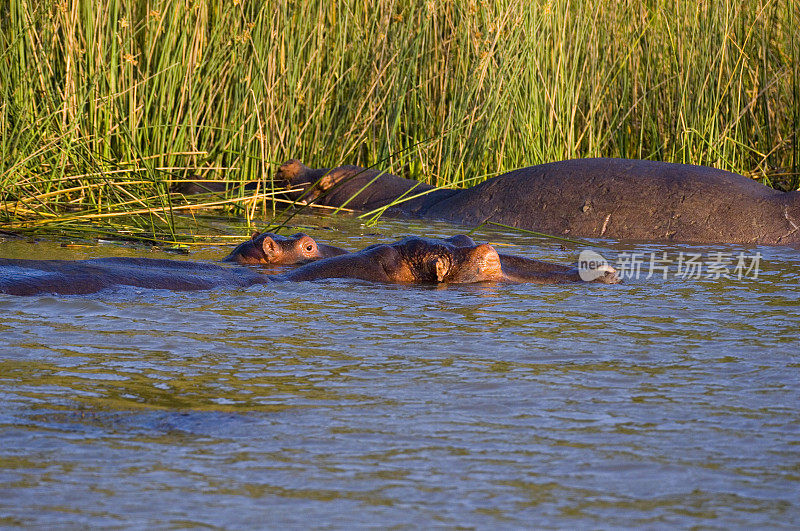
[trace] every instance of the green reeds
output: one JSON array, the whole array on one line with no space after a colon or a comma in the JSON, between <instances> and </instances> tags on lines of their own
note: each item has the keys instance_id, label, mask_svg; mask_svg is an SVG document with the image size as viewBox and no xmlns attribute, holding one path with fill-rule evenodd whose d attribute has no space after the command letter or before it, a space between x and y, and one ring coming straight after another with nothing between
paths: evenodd
<instances>
[{"instance_id":1,"label":"green reeds","mask_svg":"<svg viewBox=\"0 0 800 531\"><path fill-rule=\"evenodd\" d=\"M798 187L800 156L800 9L794 0L680 2L661 0L438 1L372 0L367 2L307 0L258 2L243 0L56 1L8 0L0 9L0 226L28 227L125 216L125 223L142 231L172 235L172 216L191 204L219 203L247 217L275 213L270 176L273 165L294 156L317 168L349 163L378 167L440 186L472 185L489 176L518 167L567 158L594 156L641 158L712 165L757 177L784 188ZM254 195L232 186L223 198L185 197L173 192L175 180L260 181Z\"/></svg>"}]
</instances>

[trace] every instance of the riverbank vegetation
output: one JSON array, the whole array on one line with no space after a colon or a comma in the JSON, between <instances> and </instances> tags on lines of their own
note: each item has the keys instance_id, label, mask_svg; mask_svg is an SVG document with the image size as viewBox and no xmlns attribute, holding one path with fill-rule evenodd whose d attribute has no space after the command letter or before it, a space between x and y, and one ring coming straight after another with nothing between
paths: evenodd
<instances>
[{"instance_id":1,"label":"riverbank vegetation","mask_svg":"<svg viewBox=\"0 0 800 531\"><path fill-rule=\"evenodd\" d=\"M176 240L173 218L202 206L217 206L244 217L271 216L282 206L274 201L270 179L276 164L293 157L319 168L347 163L379 167L440 186L467 186L513 168L568 158L594 156L640 158L708 165L740 172L786 190L800 185L800 10L794 0L667 2L659 0L412 1L408 0L330 1L102 0L9 0L0 10L0 227L19 230L47 227L65 230L90 224L100 230ZM258 181L254 191L232 185L223 196L176 194L175 183L188 180Z\"/></svg>"}]
</instances>

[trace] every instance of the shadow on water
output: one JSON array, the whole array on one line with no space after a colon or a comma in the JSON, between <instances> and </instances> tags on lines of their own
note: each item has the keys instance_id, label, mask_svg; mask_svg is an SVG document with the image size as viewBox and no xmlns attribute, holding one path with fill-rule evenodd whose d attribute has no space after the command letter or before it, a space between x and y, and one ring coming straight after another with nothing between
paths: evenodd
<instances>
[{"instance_id":1,"label":"shadow on water","mask_svg":"<svg viewBox=\"0 0 800 531\"><path fill-rule=\"evenodd\" d=\"M221 526L240 527L388 525L550 526L696 526L735 527L800 525L800 432L798 354L800 255L788 249L632 244L596 248L613 261L629 253L763 254L758 279L678 278L675 271L632 279L620 285L489 285L434 287L388 286L342 280L196 292L120 289L87 296L0 297L0 398L0 524L46 526ZM380 232L344 222L333 231L310 233L321 240L353 249L410 233L451 236L453 226L386 222ZM579 249L508 232L486 231L475 235L507 252L563 262L575 262ZM110 247L65 250L42 244L0 244L0 256L74 258L120 254L156 256L150 252ZM226 255L223 245L196 250L188 259L211 260Z\"/></svg>"}]
</instances>

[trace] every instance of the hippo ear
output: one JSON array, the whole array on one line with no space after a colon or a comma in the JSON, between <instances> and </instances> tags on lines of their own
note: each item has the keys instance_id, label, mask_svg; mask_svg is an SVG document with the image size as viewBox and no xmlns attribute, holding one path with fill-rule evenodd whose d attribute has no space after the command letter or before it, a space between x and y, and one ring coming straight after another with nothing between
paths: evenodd
<instances>
[{"instance_id":1,"label":"hippo ear","mask_svg":"<svg viewBox=\"0 0 800 531\"><path fill-rule=\"evenodd\" d=\"M261 233L258 231L254 231L251 236L251 240L255 240Z\"/></svg>"},{"instance_id":2,"label":"hippo ear","mask_svg":"<svg viewBox=\"0 0 800 531\"><path fill-rule=\"evenodd\" d=\"M448 265L446 260L442 257L438 257L433 260L433 269L436 274L437 281L441 283L444 279L448 272Z\"/></svg>"},{"instance_id":3,"label":"hippo ear","mask_svg":"<svg viewBox=\"0 0 800 531\"><path fill-rule=\"evenodd\" d=\"M470 236L466 235L455 235L445 239L445 241L457 247L473 247L476 245L474 241Z\"/></svg>"},{"instance_id":4,"label":"hippo ear","mask_svg":"<svg viewBox=\"0 0 800 531\"><path fill-rule=\"evenodd\" d=\"M328 173L321 178L317 184L317 188L323 191L327 191L335 186L338 180L337 178L330 173Z\"/></svg>"},{"instance_id":5,"label":"hippo ear","mask_svg":"<svg viewBox=\"0 0 800 531\"><path fill-rule=\"evenodd\" d=\"M269 258L274 258L280 254L280 248L276 241L267 235L262 242L262 249L265 255Z\"/></svg>"}]
</instances>

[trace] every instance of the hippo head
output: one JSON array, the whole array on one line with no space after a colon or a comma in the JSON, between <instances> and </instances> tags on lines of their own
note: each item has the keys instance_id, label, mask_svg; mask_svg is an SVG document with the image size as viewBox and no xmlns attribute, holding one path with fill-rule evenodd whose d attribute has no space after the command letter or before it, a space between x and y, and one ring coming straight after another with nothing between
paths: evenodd
<instances>
[{"instance_id":1,"label":"hippo head","mask_svg":"<svg viewBox=\"0 0 800 531\"><path fill-rule=\"evenodd\" d=\"M499 256L495 249L489 244L483 244L472 247L460 247L455 249L453 253L453 259L448 270L442 275L440 282L461 283L469 283L489 281L502 281L504 277Z\"/></svg>"},{"instance_id":2,"label":"hippo head","mask_svg":"<svg viewBox=\"0 0 800 531\"><path fill-rule=\"evenodd\" d=\"M278 169L276 174L275 179L288 187L299 185L309 184L311 182L308 179L310 169L297 159L290 159L282 164Z\"/></svg>"},{"instance_id":3,"label":"hippo head","mask_svg":"<svg viewBox=\"0 0 800 531\"><path fill-rule=\"evenodd\" d=\"M264 233L254 232L251 239L237 246L224 261L231 261L243 264L264 264L281 265L298 264L320 259L326 256L320 250L314 239L303 233L298 233L289 237L282 236L271 233Z\"/></svg>"},{"instance_id":4,"label":"hippo head","mask_svg":"<svg viewBox=\"0 0 800 531\"><path fill-rule=\"evenodd\" d=\"M408 237L392 245L399 253L404 263L408 265L414 281L437 283L469 283L504 280L499 256L493 247L487 244L458 247L445 241L414 237Z\"/></svg>"}]
</instances>

